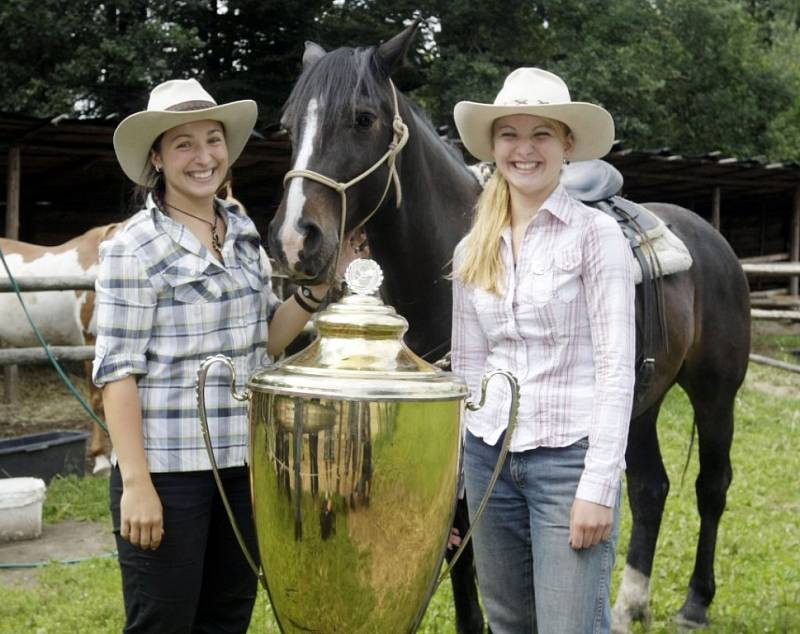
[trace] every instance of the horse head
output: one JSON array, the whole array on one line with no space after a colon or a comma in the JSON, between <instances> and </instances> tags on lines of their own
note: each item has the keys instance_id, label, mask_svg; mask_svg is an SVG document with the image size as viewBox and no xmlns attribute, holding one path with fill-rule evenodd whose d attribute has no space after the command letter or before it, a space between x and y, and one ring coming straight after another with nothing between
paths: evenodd
<instances>
[{"instance_id":1,"label":"horse head","mask_svg":"<svg viewBox=\"0 0 800 634\"><path fill-rule=\"evenodd\" d=\"M403 59L417 28L416 22L380 46L367 48L341 48L328 52L312 42L307 42L303 58L303 70L286 103L281 124L290 136L293 146L290 171L286 174L284 194L269 228L268 243L272 255L297 281L316 282L328 280L337 261L343 238L362 226L375 211L388 204L399 204L401 193L399 180L394 169L394 162L408 137L408 131L399 115L398 96L390 78Z\"/></svg>"}]
</instances>

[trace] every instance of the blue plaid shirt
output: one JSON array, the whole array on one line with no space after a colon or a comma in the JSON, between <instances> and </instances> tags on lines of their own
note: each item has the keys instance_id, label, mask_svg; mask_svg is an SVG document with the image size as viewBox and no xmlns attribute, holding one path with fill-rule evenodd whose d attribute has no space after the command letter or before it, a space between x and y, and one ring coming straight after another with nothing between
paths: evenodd
<instances>
[{"instance_id":1,"label":"blue plaid shirt","mask_svg":"<svg viewBox=\"0 0 800 634\"><path fill-rule=\"evenodd\" d=\"M132 217L110 241L101 244L96 294L98 332L92 378L97 387L136 374L143 416L144 447L151 472L193 471L210 469L199 421L195 390L198 367L207 356L221 353L233 359L237 374L237 389L243 389L251 372L268 362L266 350L267 323L280 302L271 288L271 269L254 223L235 206L218 200L228 229L220 263L185 226L164 215L149 199L145 208ZM208 374L205 392L210 433L219 467L240 466L246 462L248 434L247 406L230 396L230 373L223 365L215 365Z\"/></svg>"}]
</instances>

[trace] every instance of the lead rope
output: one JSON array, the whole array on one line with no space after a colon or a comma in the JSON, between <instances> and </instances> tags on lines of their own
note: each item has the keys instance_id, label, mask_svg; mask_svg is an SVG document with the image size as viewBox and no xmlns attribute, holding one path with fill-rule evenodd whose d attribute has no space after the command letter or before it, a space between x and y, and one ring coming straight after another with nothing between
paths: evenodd
<instances>
[{"instance_id":1,"label":"lead rope","mask_svg":"<svg viewBox=\"0 0 800 634\"><path fill-rule=\"evenodd\" d=\"M511 390L511 401L509 409L509 419L502 445L496 464L478 508L475 512L469 527L454 555L435 583L433 593L452 570L466 548L484 512L501 473L510 449L511 440L517 426L518 418L520 391L519 384L515 376L506 370L492 370L483 377L481 385L481 396L478 405L467 401L466 408L472 411L478 411L484 406L487 393L487 385L490 379L497 375L503 376L509 383Z\"/></svg>"},{"instance_id":2,"label":"lead rope","mask_svg":"<svg viewBox=\"0 0 800 634\"><path fill-rule=\"evenodd\" d=\"M396 190L396 208L400 207L402 200L402 191L400 179L396 167L396 157L407 143L409 136L409 131L399 112L397 92L393 83L390 78L389 83L392 94L394 110L393 125L393 138L386 153L374 164L364 172L347 182L340 182L317 172L305 169L290 170L285 174L283 182L285 187L288 180L295 178L306 178L330 187L340 194L341 202L341 214L339 232L339 244L334 264L328 275L335 278L342 252L347 214L347 189L363 180L374 172L386 161L388 169L388 178L382 195L379 201L372 211L351 231L354 232L366 224L382 205L393 182Z\"/></svg>"}]
</instances>

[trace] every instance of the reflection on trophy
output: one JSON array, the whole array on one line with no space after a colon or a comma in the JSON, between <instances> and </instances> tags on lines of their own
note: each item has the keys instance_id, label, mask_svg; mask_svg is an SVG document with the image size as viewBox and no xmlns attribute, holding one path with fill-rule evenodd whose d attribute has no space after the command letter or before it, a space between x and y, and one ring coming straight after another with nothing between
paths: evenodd
<instances>
[{"instance_id":1,"label":"reflection on trophy","mask_svg":"<svg viewBox=\"0 0 800 634\"><path fill-rule=\"evenodd\" d=\"M349 266L346 279L351 294L316 317L317 339L303 351L251 376L245 394L234 394L239 400L249 400L251 490L261 567L244 551L267 591L280 627L285 632L361 633L414 632L433 593L445 551L455 507L461 451L461 419L467 390L463 380L431 365L412 353L401 340L408 323L375 296L383 276L372 260L358 260ZM206 360L199 373L198 392L201 421L215 474L215 463L207 429L203 391L207 376L217 363L234 370L230 360L220 355Z\"/></svg>"}]
</instances>

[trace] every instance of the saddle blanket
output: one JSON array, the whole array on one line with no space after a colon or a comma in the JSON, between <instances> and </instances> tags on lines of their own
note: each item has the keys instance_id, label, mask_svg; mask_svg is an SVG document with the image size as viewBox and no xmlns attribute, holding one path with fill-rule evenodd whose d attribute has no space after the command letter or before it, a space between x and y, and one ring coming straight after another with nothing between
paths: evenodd
<instances>
[{"instance_id":1,"label":"saddle blanket","mask_svg":"<svg viewBox=\"0 0 800 634\"><path fill-rule=\"evenodd\" d=\"M644 239L640 239L639 243L644 253L649 259L657 261L656 269L653 273L653 277L661 277L690 269L693 261L689 250L680 238L673 233L661 219L641 205L637 205L641 213L646 214L656 222L655 226L644 234ZM639 284L642 280L642 272L640 262L631 254L635 264L634 273L635 284Z\"/></svg>"}]
</instances>

